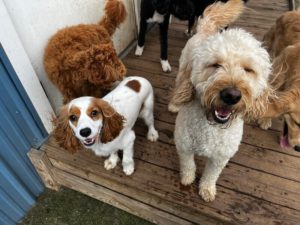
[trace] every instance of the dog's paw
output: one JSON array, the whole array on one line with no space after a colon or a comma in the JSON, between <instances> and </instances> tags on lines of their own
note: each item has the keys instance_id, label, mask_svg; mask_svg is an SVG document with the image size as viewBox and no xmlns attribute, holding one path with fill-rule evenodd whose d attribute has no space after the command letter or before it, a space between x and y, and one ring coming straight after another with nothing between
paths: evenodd
<instances>
[{"instance_id":1,"label":"dog's paw","mask_svg":"<svg viewBox=\"0 0 300 225\"><path fill-rule=\"evenodd\" d=\"M190 32L188 28L187 30L184 31L186 32L184 32L187 37L192 37L193 36L193 32L191 29Z\"/></svg>"},{"instance_id":2,"label":"dog's paw","mask_svg":"<svg viewBox=\"0 0 300 225\"><path fill-rule=\"evenodd\" d=\"M104 163L104 167L106 170L110 170L116 167L118 160L119 159L113 159L113 160L110 158L109 158L105 160Z\"/></svg>"},{"instance_id":3,"label":"dog's paw","mask_svg":"<svg viewBox=\"0 0 300 225\"><path fill-rule=\"evenodd\" d=\"M272 123L272 120L267 118L263 118L265 119L260 119L259 118L258 123L260 127L261 128L265 130L266 130L271 127Z\"/></svg>"},{"instance_id":4,"label":"dog's paw","mask_svg":"<svg viewBox=\"0 0 300 225\"><path fill-rule=\"evenodd\" d=\"M180 108L180 107L172 103L169 103L168 106L168 111L173 112L171 113L175 113L179 112Z\"/></svg>"},{"instance_id":5,"label":"dog's paw","mask_svg":"<svg viewBox=\"0 0 300 225\"><path fill-rule=\"evenodd\" d=\"M149 129L149 130L147 134L147 139L152 142L156 142L159 136L158 132L153 128L154 129Z\"/></svg>"},{"instance_id":6,"label":"dog's paw","mask_svg":"<svg viewBox=\"0 0 300 225\"><path fill-rule=\"evenodd\" d=\"M135 53L136 56L141 56L143 53L144 46L141 47L137 45L137 47Z\"/></svg>"},{"instance_id":7,"label":"dog's paw","mask_svg":"<svg viewBox=\"0 0 300 225\"><path fill-rule=\"evenodd\" d=\"M123 165L123 171L127 176L131 175L134 171L134 163L129 163L125 165Z\"/></svg>"},{"instance_id":8,"label":"dog's paw","mask_svg":"<svg viewBox=\"0 0 300 225\"><path fill-rule=\"evenodd\" d=\"M193 183L195 179L195 173L194 171L192 172L182 173L181 176L181 184L187 186L185 185L189 185Z\"/></svg>"},{"instance_id":9,"label":"dog's paw","mask_svg":"<svg viewBox=\"0 0 300 225\"><path fill-rule=\"evenodd\" d=\"M214 185L210 185L200 184L199 190L199 194L203 199L204 201L209 202L213 201L215 199L216 193L216 186Z\"/></svg>"},{"instance_id":10,"label":"dog's paw","mask_svg":"<svg viewBox=\"0 0 300 225\"><path fill-rule=\"evenodd\" d=\"M171 72L171 67L168 61L169 60L161 60L162 71L163 70L165 72Z\"/></svg>"}]
</instances>

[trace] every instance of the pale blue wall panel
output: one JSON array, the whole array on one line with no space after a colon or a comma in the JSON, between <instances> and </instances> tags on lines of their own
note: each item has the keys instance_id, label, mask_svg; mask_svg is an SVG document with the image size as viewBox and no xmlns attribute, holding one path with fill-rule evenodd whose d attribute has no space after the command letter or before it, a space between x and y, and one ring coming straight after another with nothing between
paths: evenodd
<instances>
[{"instance_id":1,"label":"pale blue wall panel","mask_svg":"<svg viewBox=\"0 0 300 225\"><path fill-rule=\"evenodd\" d=\"M3 225L13 225L16 223L5 215L7 214L4 214L0 209L0 224Z\"/></svg>"},{"instance_id":2,"label":"pale blue wall panel","mask_svg":"<svg viewBox=\"0 0 300 225\"><path fill-rule=\"evenodd\" d=\"M0 42L0 133L0 225L9 225L16 224L22 218L35 202L38 195L43 191L44 187L33 166L27 156L27 152L32 148L38 148L44 142L48 135L39 118L35 110L4 52Z\"/></svg>"}]
</instances>

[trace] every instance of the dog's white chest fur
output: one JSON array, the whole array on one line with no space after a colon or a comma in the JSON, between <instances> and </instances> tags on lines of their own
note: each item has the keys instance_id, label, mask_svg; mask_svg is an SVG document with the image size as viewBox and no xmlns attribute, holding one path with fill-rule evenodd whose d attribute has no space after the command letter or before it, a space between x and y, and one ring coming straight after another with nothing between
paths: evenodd
<instances>
[{"instance_id":1,"label":"dog's white chest fur","mask_svg":"<svg viewBox=\"0 0 300 225\"><path fill-rule=\"evenodd\" d=\"M156 11L155 11L152 17L152 18L147 19L147 22L150 23L155 23L153 22L162 23L164 20L164 15L160 14Z\"/></svg>"},{"instance_id":2,"label":"dog's white chest fur","mask_svg":"<svg viewBox=\"0 0 300 225\"><path fill-rule=\"evenodd\" d=\"M193 152L199 155L205 156L211 158L223 158L232 157L238 149L240 143L242 138L243 130L243 120L238 117L233 120L229 126L217 124L213 124L207 120L206 116L198 101L193 101L182 108L179 112L176 120L175 133L175 141L177 146L181 146L180 149L185 149Z\"/></svg>"}]
</instances>

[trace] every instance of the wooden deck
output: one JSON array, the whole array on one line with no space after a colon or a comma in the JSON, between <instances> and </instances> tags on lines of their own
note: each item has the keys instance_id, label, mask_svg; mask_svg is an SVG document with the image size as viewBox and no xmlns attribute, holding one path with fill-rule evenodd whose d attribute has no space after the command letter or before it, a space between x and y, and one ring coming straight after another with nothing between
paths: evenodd
<instances>
[{"instance_id":1,"label":"wooden deck","mask_svg":"<svg viewBox=\"0 0 300 225\"><path fill-rule=\"evenodd\" d=\"M266 131L260 129L255 125L245 125L244 137L239 151L230 161L222 173L218 181L218 191L215 202L205 203L198 194L198 183L205 160L197 157L198 173L198 179L192 186L186 187L179 184L179 164L173 140L173 133L175 116L167 111L168 97L172 88L178 67L179 55L187 40L183 32L186 26L173 20L169 33L169 58L172 68L172 73L162 73L159 61L159 46L157 26L152 29L146 37L146 42L143 57L134 57L133 49L123 61L128 69L128 75L142 76L150 80L154 88L156 97L155 108L155 123L160 135L159 141L151 144L145 137L146 129L142 122L138 122L135 129L137 134L135 146L135 155L136 171L132 176L126 177L123 172L120 165L112 171L106 171L103 167L104 158L97 157L91 152L85 150L73 156L57 146L54 140L50 138L42 148L50 160L47 165L52 177L59 184L79 191L158 224L199 224L203 225L230 224L254 224L261 225L274 224L278 225L291 224L300 224L300 153L293 151L284 151L277 145L282 123L277 119L270 130ZM255 34L259 39L280 14L288 10L288 2L284 0L263 1L259 0L250 0L248 5L250 9L240 18L236 24Z\"/></svg>"}]
</instances>

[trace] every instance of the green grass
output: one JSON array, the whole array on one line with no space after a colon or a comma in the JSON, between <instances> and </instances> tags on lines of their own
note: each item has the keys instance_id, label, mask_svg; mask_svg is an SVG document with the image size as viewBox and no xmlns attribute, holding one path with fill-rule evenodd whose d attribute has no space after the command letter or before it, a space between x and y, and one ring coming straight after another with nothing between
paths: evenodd
<instances>
[{"instance_id":1,"label":"green grass","mask_svg":"<svg viewBox=\"0 0 300 225\"><path fill-rule=\"evenodd\" d=\"M77 192L69 189L62 188L59 192L57 192L47 189L45 191L39 198L36 204L19 224L22 225L151 225L151 223L130 214L126 212Z\"/></svg>"}]
</instances>

